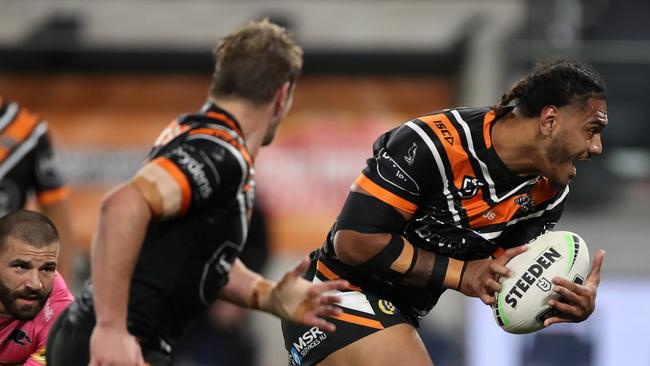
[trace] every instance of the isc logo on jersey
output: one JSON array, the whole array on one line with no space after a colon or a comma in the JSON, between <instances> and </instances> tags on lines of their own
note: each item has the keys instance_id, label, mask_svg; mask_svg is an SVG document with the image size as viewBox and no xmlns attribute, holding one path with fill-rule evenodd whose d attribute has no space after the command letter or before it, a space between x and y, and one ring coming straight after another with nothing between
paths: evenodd
<instances>
[{"instance_id":1,"label":"isc logo on jersey","mask_svg":"<svg viewBox=\"0 0 650 366\"><path fill-rule=\"evenodd\" d=\"M314 348L327 338L327 334L322 331L317 327L313 327L301 335L293 345L290 350L290 360L293 365L300 365L304 357Z\"/></svg>"}]
</instances>

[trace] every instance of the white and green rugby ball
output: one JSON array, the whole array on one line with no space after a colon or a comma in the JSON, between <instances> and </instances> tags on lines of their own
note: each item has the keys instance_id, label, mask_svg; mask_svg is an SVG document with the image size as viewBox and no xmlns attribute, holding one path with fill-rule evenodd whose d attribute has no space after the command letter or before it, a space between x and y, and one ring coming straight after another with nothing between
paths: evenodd
<instances>
[{"instance_id":1,"label":"white and green rugby ball","mask_svg":"<svg viewBox=\"0 0 650 366\"><path fill-rule=\"evenodd\" d=\"M543 328L544 320L553 315L554 309L547 304L550 299L560 297L553 290L554 286L551 281L555 277L563 277L577 283L583 283L589 271L590 259L587 245L581 237L574 233L566 231L555 231L543 234L527 244L527 251L511 259L506 266L513 272L509 278L500 277L501 288L496 294L496 303L492 306L493 314L498 325L507 332L518 334L530 333Z\"/></svg>"}]
</instances>

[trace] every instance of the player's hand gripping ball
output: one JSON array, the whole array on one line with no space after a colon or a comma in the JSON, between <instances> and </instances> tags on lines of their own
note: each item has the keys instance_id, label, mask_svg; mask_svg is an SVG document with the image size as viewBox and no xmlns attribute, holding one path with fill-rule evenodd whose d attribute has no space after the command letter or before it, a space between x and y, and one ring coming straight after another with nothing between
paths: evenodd
<instances>
[{"instance_id":1,"label":"player's hand gripping ball","mask_svg":"<svg viewBox=\"0 0 650 366\"><path fill-rule=\"evenodd\" d=\"M552 279L557 276L582 284L589 273L590 262L588 248L583 239L575 233L564 231L556 231L543 234L527 244L528 250L510 260L506 266L513 272L509 278L500 277L501 288L496 294L496 303L492 306L493 314L498 325L506 332L520 334L534 332L544 327L544 320L553 315L554 310L548 303L550 299L556 299L560 296L553 290Z\"/></svg>"}]
</instances>

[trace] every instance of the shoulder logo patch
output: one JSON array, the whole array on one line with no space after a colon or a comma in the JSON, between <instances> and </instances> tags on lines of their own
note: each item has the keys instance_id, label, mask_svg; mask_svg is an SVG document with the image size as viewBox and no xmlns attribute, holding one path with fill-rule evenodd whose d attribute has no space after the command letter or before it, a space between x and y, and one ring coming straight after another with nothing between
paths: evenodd
<instances>
[{"instance_id":1,"label":"shoulder logo patch","mask_svg":"<svg viewBox=\"0 0 650 366\"><path fill-rule=\"evenodd\" d=\"M376 157L378 174L383 180L404 191L414 195L419 195L419 187L415 180L383 149L379 151Z\"/></svg>"},{"instance_id":2,"label":"shoulder logo patch","mask_svg":"<svg viewBox=\"0 0 650 366\"><path fill-rule=\"evenodd\" d=\"M409 149L408 148L407 154L404 158L407 164L410 166L414 163L415 158L417 150L417 145L414 141L412 145Z\"/></svg>"}]
</instances>

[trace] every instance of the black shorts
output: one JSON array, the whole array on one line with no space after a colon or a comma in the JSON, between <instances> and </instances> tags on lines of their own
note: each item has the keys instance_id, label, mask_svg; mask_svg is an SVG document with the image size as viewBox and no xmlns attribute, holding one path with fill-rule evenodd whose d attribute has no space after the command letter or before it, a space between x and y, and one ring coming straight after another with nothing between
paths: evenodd
<instances>
[{"instance_id":1,"label":"black shorts","mask_svg":"<svg viewBox=\"0 0 650 366\"><path fill-rule=\"evenodd\" d=\"M338 304L344 312L335 318L327 318L336 325L336 331L331 333L324 332L317 327L311 327L300 325L282 320L282 329L285 342L285 347L289 355L289 365L301 365L305 366L314 365L336 351L358 340L381 330L398 324L407 323L412 324L404 314L394 305L390 302L382 299L372 293L352 285L350 289L338 294L343 300ZM332 261L312 255L312 263L305 276L307 280L318 282L340 278L346 278L345 270Z\"/></svg>"},{"instance_id":2,"label":"black shorts","mask_svg":"<svg viewBox=\"0 0 650 366\"><path fill-rule=\"evenodd\" d=\"M94 328L96 321L93 311L81 310L77 301L75 301L63 312L59 316L50 331L46 348L46 358L48 366L87 366L89 362L89 358L90 337ZM156 347L149 347L146 343L141 341L141 346L145 362L151 366L172 366L170 354L161 351Z\"/></svg>"}]
</instances>

